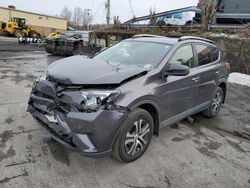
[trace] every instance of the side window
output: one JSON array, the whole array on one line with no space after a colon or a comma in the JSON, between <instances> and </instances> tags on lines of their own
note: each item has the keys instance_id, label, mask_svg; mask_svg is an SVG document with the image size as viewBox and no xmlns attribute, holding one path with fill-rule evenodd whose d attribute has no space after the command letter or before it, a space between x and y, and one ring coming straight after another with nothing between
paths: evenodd
<instances>
[{"instance_id":1,"label":"side window","mask_svg":"<svg viewBox=\"0 0 250 188\"><path fill-rule=\"evenodd\" d=\"M195 67L194 66L194 59L193 50L191 45L187 45L185 46L184 46L177 50L169 62L171 64L182 64L187 66L191 68Z\"/></svg>"},{"instance_id":2,"label":"side window","mask_svg":"<svg viewBox=\"0 0 250 188\"><path fill-rule=\"evenodd\" d=\"M177 14L173 16L175 17L173 18L177 19L181 19L183 18L179 15Z\"/></svg>"},{"instance_id":3,"label":"side window","mask_svg":"<svg viewBox=\"0 0 250 188\"><path fill-rule=\"evenodd\" d=\"M168 19L173 17L171 16L173 15L168 15L164 18L168 18Z\"/></svg>"},{"instance_id":4,"label":"side window","mask_svg":"<svg viewBox=\"0 0 250 188\"><path fill-rule=\"evenodd\" d=\"M219 50L218 48L205 45L195 45L196 47L197 54L198 58L199 66L205 65L215 61L219 59Z\"/></svg>"},{"instance_id":5,"label":"side window","mask_svg":"<svg viewBox=\"0 0 250 188\"><path fill-rule=\"evenodd\" d=\"M220 52L218 48L214 47L212 47L212 54L210 55L212 55L211 59L212 57L212 62L217 61L219 58Z\"/></svg>"}]
</instances>

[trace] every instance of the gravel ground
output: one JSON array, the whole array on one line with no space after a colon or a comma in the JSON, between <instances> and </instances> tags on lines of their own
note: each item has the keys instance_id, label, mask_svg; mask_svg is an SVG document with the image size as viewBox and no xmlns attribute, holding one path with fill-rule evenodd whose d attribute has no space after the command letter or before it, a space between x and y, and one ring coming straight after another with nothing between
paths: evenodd
<instances>
[{"instance_id":1,"label":"gravel ground","mask_svg":"<svg viewBox=\"0 0 250 188\"><path fill-rule=\"evenodd\" d=\"M0 51L0 173L0 188L19 187L31 188L36 187L92 187L153 187L157 188L178 187L208 187L243 188L250 187L250 88L234 84L229 85L227 101L218 117L214 119L207 119L199 115L194 116L195 122L191 125L184 121L176 125L162 129L159 137L154 137L152 142L146 153L138 160L129 164L119 162L111 157L100 159L93 159L82 156L76 151L70 150L49 138L46 133L40 130L32 118L26 111L28 99L33 80L41 74L50 63L60 58L51 56L42 51L24 52L19 52L13 51Z\"/></svg>"}]
</instances>

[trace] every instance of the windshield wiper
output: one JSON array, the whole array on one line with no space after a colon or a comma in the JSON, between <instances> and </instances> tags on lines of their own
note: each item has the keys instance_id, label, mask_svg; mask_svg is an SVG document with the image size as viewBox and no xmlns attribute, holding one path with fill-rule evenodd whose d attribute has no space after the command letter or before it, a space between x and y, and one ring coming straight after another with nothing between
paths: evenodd
<instances>
[{"instance_id":1,"label":"windshield wiper","mask_svg":"<svg viewBox=\"0 0 250 188\"><path fill-rule=\"evenodd\" d=\"M116 65L113 64L108 61L105 61L107 64L113 67L115 71L118 71L120 68L120 64L116 64Z\"/></svg>"}]
</instances>

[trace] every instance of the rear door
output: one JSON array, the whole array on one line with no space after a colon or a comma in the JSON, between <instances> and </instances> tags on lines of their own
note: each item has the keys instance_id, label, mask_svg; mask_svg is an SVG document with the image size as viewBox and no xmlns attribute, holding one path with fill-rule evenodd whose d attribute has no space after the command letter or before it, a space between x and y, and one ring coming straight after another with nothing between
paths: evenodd
<instances>
[{"instance_id":1,"label":"rear door","mask_svg":"<svg viewBox=\"0 0 250 188\"><path fill-rule=\"evenodd\" d=\"M209 103L211 100L218 83L220 77L222 65L219 60L220 52L218 48L212 45L207 44L203 43L196 43L198 44L194 44L195 53L197 58L198 63L198 67L194 68L194 70L197 74L198 79L199 77L198 86L198 94L196 106L206 103Z\"/></svg>"}]
</instances>

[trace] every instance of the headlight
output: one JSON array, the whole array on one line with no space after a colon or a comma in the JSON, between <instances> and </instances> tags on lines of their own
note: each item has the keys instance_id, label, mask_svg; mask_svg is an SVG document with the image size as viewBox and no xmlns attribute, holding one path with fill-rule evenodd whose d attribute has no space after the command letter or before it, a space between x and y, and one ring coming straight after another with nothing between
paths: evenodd
<instances>
[{"instance_id":1,"label":"headlight","mask_svg":"<svg viewBox=\"0 0 250 188\"><path fill-rule=\"evenodd\" d=\"M84 99L81 104L85 110L96 110L98 106L108 103L114 100L120 93L119 91L103 90L81 90L81 93L84 98Z\"/></svg>"},{"instance_id":2,"label":"headlight","mask_svg":"<svg viewBox=\"0 0 250 188\"><path fill-rule=\"evenodd\" d=\"M41 81L46 80L48 75L48 71L47 70L44 72L45 73L41 75L37 80L37 81Z\"/></svg>"}]
</instances>

